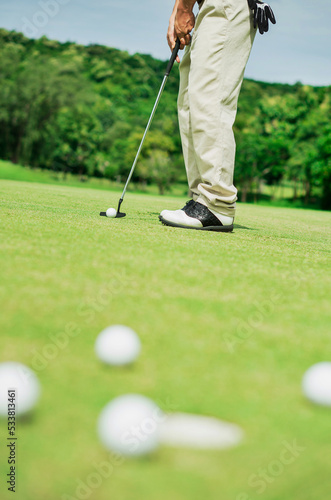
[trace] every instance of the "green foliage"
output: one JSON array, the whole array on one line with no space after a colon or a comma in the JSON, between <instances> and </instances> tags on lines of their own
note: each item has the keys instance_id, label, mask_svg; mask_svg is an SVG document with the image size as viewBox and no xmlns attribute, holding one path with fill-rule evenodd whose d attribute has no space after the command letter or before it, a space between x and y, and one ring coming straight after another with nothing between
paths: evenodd
<instances>
[{"instance_id":1,"label":"green foliage","mask_svg":"<svg viewBox=\"0 0 331 500\"><path fill-rule=\"evenodd\" d=\"M257 82L245 81L240 99L238 119L236 124L237 150L236 178L242 193L242 199L246 200L247 191L258 190L261 183L275 184L284 179L291 180L295 187L293 195L294 201L297 196L297 183L303 184L305 193L305 203L310 203L316 194L322 190L322 207L326 208L331 206L330 191L330 167L331 149L328 137L328 130L330 126L330 87L322 88L315 88L298 84L294 86L259 84ZM254 106L248 107L249 100L255 99Z\"/></svg>"},{"instance_id":2,"label":"green foliage","mask_svg":"<svg viewBox=\"0 0 331 500\"><path fill-rule=\"evenodd\" d=\"M97 119L94 114L87 109L68 109L64 108L58 115L56 123L55 146L52 152L52 159L53 163L59 166L61 170L82 175L92 175L98 173L103 174L108 163L102 152L99 151L103 136L103 130L101 124Z\"/></svg>"},{"instance_id":3,"label":"green foliage","mask_svg":"<svg viewBox=\"0 0 331 500\"><path fill-rule=\"evenodd\" d=\"M42 37L38 40L31 40L16 32L0 29L0 158L22 164L80 174L81 178L91 175L120 180L129 172L155 100L166 64L147 55L133 54L98 45L83 46L69 42L62 43ZM242 201L252 192L257 200L263 185L277 186L280 182L289 181L294 184L293 201L304 190L304 201L308 204L315 203L327 209L331 207L330 184L331 174L330 159L331 155L330 136L331 87L314 88L299 83L293 86L245 80L240 97L235 130L237 149L235 179ZM173 182L185 182L185 176L177 118L176 103L178 88L178 71L174 68L145 144L133 180L142 184L156 183L161 193L170 188Z\"/></svg>"}]
</instances>

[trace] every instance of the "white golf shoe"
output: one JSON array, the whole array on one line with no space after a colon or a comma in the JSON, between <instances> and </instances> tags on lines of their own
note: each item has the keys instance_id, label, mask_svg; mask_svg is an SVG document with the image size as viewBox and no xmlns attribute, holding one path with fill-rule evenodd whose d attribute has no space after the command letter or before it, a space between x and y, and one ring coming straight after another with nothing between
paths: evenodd
<instances>
[{"instance_id":1,"label":"white golf shoe","mask_svg":"<svg viewBox=\"0 0 331 500\"><path fill-rule=\"evenodd\" d=\"M160 221L165 225L176 227L201 230L224 232L231 232L233 229L233 218L213 212L204 205L198 202L190 200L183 209L174 211L166 210L162 211L159 217Z\"/></svg>"}]
</instances>

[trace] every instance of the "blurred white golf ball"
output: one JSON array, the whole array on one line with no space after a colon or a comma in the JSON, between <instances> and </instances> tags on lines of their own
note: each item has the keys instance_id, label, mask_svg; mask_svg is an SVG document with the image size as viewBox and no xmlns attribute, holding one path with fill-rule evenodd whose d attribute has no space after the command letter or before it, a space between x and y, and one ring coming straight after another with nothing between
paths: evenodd
<instances>
[{"instance_id":1,"label":"blurred white golf ball","mask_svg":"<svg viewBox=\"0 0 331 500\"><path fill-rule=\"evenodd\" d=\"M111 218L115 218L117 214L117 213L116 209L112 208L108 208L106 212L106 216Z\"/></svg>"},{"instance_id":2,"label":"blurred white golf ball","mask_svg":"<svg viewBox=\"0 0 331 500\"><path fill-rule=\"evenodd\" d=\"M144 396L133 394L127 394L114 399L102 410L98 422L98 432L100 440L106 449L119 453L125 456L130 456L134 457L148 454L152 452L157 448L159 443L160 425L164 419L164 415L158 406L151 400Z\"/></svg>"},{"instance_id":3,"label":"blurred white golf ball","mask_svg":"<svg viewBox=\"0 0 331 500\"><path fill-rule=\"evenodd\" d=\"M306 372L303 378L302 385L305 396L314 403L321 405L327 406L331 406L331 362L320 362L310 367Z\"/></svg>"},{"instance_id":4,"label":"blurred white golf ball","mask_svg":"<svg viewBox=\"0 0 331 500\"><path fill-rule=\"evenodd\" d=\"M16 396L16 414L18 415L26 413L34 407L40 396L40 385L37 377L33 371L23 364L16 362L4 362L0 364L0 415L5 417L8 413L8 390L15 389L16 391L15 398Z\"/></svg>"},{"instance_id":5,"label":"blurred white golf ball","mask_svg":"<svg viewBox=\"0 0 331 500\"><path fill-rule=\"evenodd\" d=\"M141 348L141 343L137 334L129 327L121 325L115 325L106 328L98 335L95 345L95 350L99 359L108 364L116 366L126 365L133 362L139 355Z\"/></svg>"}]
</instances>

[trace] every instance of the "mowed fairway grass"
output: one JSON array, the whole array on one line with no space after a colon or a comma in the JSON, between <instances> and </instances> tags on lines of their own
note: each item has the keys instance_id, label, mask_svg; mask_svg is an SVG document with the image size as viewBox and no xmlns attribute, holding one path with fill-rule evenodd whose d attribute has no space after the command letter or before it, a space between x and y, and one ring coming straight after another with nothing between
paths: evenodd
<instances>
[{"instance_id":1,"label":"mowed fairway grass","mask_svg":"<svg viewBox=\"0 0 331 500\"><path fill-rule=\"evenodd\" d=\"M184 205L185 199L128 194L122 208L128 213L125 219L109 219L99 216L99 211L117 205L119 194L105 191L1 180L1 314L0 361L16 360L35 368L42 386L42 397L32 417L18 421L17 494L8 493L4 484L8 468L5 442L6 422L1 419L0 462L1 466L0 499L51 500L70 498L137 500L325 500L331 496L331 461L330 444L331 410L314 406L301 395L301 382L304 371L315 362L331 360L330 299L330 213L325 212L239 205L234 233L221 234L164 227L158 222L158 213L164 208L175 209ZM110 476L98 482L96 465L112 459L99 443L96 433L96 421L101 410L109 400L124 393L140 393L153 399L166 411L178 411L214 416L240 425L245 430L245 439L240 447L221 451L204 451L161 447L154 457L114 464ZM94 355L94 343L99 332L110 324L125 324L137 331L143 343L142 355L133 367L119 369L103 366ZM94 488L84 490L88 480Z\"/></svg>"}]
</instances>

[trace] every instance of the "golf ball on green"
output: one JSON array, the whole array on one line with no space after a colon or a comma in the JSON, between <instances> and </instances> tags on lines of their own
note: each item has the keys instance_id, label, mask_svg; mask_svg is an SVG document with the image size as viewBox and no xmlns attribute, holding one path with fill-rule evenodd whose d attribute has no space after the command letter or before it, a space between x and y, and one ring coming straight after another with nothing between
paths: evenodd
<instances>
[{"instance_id":1,"label":"golf ball on green","mask_svg":"<svg viewBox=\"0 0 331 500\"><path fill-rule=\"evenodd\" d=\"M116 209L112 208L108 208L106 212L106 216L111 218L115 218L117 214L117 213Z\"/></svg>"},{"instance_id":2,"label":"golf ball on green","mask_svg":"<svg viewBox=\"0 0 331 500\"><path fill-rule=\"evenodd\" d=\"M156 450L159 444L159 437L161 424L165 418L163 413L160 409L153 401L146 397L138 394L127 394L116 398L109 403L102 411L99 418L97 427L100 440L106 449L119 453L125 456L132 457L147 455Z\"/></svg>"},{"instance_id":3,"label":"golf ball on green","mask_svg":"<svg viewBox=\"0 0 331 500\"><path fill-rule=\"evenodd\" d=\"M331 407L331 362L321 362L312 366L308 369L304 375L302 383L303 392L308 399L314 403L320 405L327 406Z\"/></svg>"},{"instance_id":4,"label":"golf ball on green","mask_svg":"<svg viewBox=\"0 0 331 500\"><path fill-rule=\"evenodd\" d=\"M0 415L5 417L8 413L8 404L15 404L15 414L18 415L24 414L28 412L34 407L38 400L40 395L40 385L37 377L31 369L21 363L15 362L4 362L0 364ZM10 401L7 400L10 396ZM12 409L13 405L9 408Z\"/></svg>"},{"instance_id":5,"label":"golf ball on green","mask_svg":"<svg viewBox=\"0 0 331 500\"><path fill-rule=\"evenodd\" d=\"M95 345L95 351L98 358L105 363L115 366L127 365L135 361L139 354L141 349L141 343L137 334L129 327L121 325L114 325L109 327L108 327L101 332L97 338Z\"/></svg>"}]
</instances>

